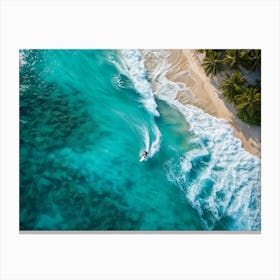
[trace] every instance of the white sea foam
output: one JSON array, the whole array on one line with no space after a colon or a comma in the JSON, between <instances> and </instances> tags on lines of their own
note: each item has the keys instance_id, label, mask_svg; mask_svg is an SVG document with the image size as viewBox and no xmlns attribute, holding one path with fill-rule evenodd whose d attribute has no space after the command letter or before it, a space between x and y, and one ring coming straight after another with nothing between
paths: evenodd
<instances>
[{"instance_id":1,"label":"white sea foam","mask_svg":"<svg viewBox=\"0 0 280 280\"><path fill-rule=\"evenodd\" d=\"M197 209L202 210L205 206L210 211L216 221L225 216L230 216L237 222L235 227L239 229L260 229L259 213L260 209L260 160L243 149L240 140L235 138L229 125L224 121L218 119L206 114L201 110L190 105L184 106L176 100L172 100L172 105L182 112L190 125L190 130L197 135L200 143L203 150L209 152L210 160L196 179L188 187L186 191L188 198ZM209 196L199 199L199 195L203 190L205 180L211 180L213 183L213 188ZM197 155L193 156L187 155L185 161L187 161L187 165L192 165L192 162L197 159ZM250 207L251 203L255 203L257 207ZM209 228L215 224L207 224ZM182 172L186 172L182 167Z\"/></svg>"},{"instance_id":2,"label":"white sea foam","mask_svg":"<svg viewBox=\"0 0 280 280\"><path fill-rule=\"evenodd\" d=\"M117 74L113 77L112 82L114 87L117 88L123 89L125 88L129 88L130 86L130 84L126 81L123 80L120 74Z\"/></svg>"},{"instance_id":3,"label":"white sea foam","mask_svg":"<svg viewBox=\"0 0 280 280\"><path fill-rule=\"evenodd\" d=\"M138 50L121 50L119 58L121 63L114 61L114 63L118 68L119 71L130 78L133 82L135 88L140 94L142 99L141 100L142 103L148 111L150 111L154 116L159 116L159 113L157 109L157 105L154 98L151 86L147 78L148 78L147 72L144 65L141 54Z\"/></svg>"},{"instance_id":4,"label":"white sea foam","mask_svg":"<svg viewBox=\"0 0 280 280\"><path fill-rule=\"evenodd\" d=\"M150 139L148 130L144 125L143 127L139 127L140 135L144 136L143 137L143 139L142 139L144 147L143 148L147 151L149 150L150 144ZM140 157L142 154L142 149L139 154Z\"/></svg>"},{"instance_id":5,"label":"white sea foam","mask_svg":"<svg viewBox=\"0 0 280 280\"><path fill-rule=\"evenodd\" d=\"M25 55L26 56L23 50L20 50L19 53L19 65L21 66L26 64L27 63L25 59L26 59Z\"/></svg>"},{"instance_id":6,"label":"white sea foam","mask_svg":"<svg viewBox=\"0 0 280 280\"><path fill-rule=\"evenodd\" d=\"M174 162L170 162L167 171L167 178L171 181L176 182L185 193L187 198L200 215L206 229L212 229L222 218L230 220L228 227L233 230L260 230L261 225L260 216L260 174L261 166L260 159L252 155L243 149L241 141L233 136L233 131L226 121L216 118L191 105L182 105L176 98L178 91L182 89L182 85L168 80L166 76L169 67L165 55L160 61L159 64L151 74L152 78L157 84L157 89L155 93L157 97L165 101L183 114L190 127L190 131L196 135L201 148L193 150L185 155L180 161L180 169Z\"/></svg>"},{"instance_id":7,"label":"white sea foam","mask_svg":"<svg viewBox=\"0 0 280 280\"><path fill-rule=\"evenodd\" d=\"M155 136L155 138L151 145L150 150L150 155L148 156L152 157L155 153L159 151L160 147L161 133L157 125L153 125L152 130L153 128L153 133Z\"/></svg>"},{"instance_id":8,"label":"white sea foam","mask_svg":"<svg viewBox=\"0 0 280 280\"><path fill-rule=\"evenodd\" d=\"M135 88L140 95L141 99L141 102L148 112L150 112L152 117L151 126L152 135L149 134L149 131L146 127L143 131L143 136L145 144L145 150L149 151L149 157L152 157L160 148L161 133L153 117L158 117L159 113L157 109L157 105L154 98L151 85L149 81L148 82L148 77L141 54L138 50L121 50L119 57L120 63L114 60L113 62L117 67L120 72L125 75L131 79L133 83Z\"/></svg>"}]
</instances>

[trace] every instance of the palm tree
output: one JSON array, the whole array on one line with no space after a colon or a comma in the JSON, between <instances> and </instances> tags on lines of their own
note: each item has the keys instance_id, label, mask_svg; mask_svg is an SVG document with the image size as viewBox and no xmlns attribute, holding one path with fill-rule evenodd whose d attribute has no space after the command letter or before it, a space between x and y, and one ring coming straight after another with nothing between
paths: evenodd
<instances>
[{"instance_id":1,"label":"palm tree","mask_svg":"<svg viewBox=\"0 0 280 280\"><path fill-rule=\"evenodd\" d=\"M252 120L254 119L254 115L256 114L259 115L261 111L261 93L256 89L258 88L247 87L249 88L246 88L243 94L236 97L238 104L235 108L239 111L246 111Z\"/></svg>"},{"instance_id":2,"label":"palm tree","mask_svg":"<svg viewBox=\"0 0 280 280\"><path fill-rule=\"evenodd\" d=\"M228 65L230 69L238 69L241 64L244 53L243 50L233 49L229 49L231 50L226 50L226 55L224 59L223 58L223 63L227 64Z\"/></svg>"},{"instance_id":3,"label":"palm tree","mask_svg":"<svg viewBox=\"0 0 280 280\"><path fill-rule=\"evenodd\" d=\"M260 70L261 66L261 50L259 49L244 49L240 51L241 65L250 71L256 71Z\"/></svg>"},{"instance_id":4,"label":"palm tree","mask_svg":"<svg viewBox=\"0 0 280 280\"><path fill-rule=\"evenodd\" d=\"M245 77L243 77L239 71L236 71L231 74L226 73L226 80L225 78L222 82L222 84L219 88L223 90L223 93L226 98L229 102L235 102L235 99L237 95L241 94L243 87L247 81L246 81Z\"/></svg>"},{"instance_id":5,"label":"palm tree","mask_svg":"<svg viewBox=\"0 0 280 280\"><path fill-rule=\"evenodd\" d=\"M260 70L261 66L261 51L260 49L256 49L254 50L250 50L248 54L248 60L251 72L252 71L256 71Z\"/></svg>"},{"instance_id":6,"label":"palm tree","mask_svg":"<svg viewBox=\"0 0 280 280\"><path fill-rule=\"evenodd\" d=\"M203 67L206 73L206 75L212 77L216 75L223 70L223 64L221 58L221 52L217 51L209 50L207 50L206 55L202 64Z\"/></svg>"}]
</instances>

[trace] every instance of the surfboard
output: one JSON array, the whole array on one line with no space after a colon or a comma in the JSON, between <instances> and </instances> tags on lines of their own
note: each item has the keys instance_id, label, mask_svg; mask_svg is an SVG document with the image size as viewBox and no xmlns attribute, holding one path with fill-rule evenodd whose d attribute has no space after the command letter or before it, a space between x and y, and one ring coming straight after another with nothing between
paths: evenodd
<instances>
[{"instance_id":1,"label":"surfboard","mask_svg":"<svg viewBox=\"0 0 280 280\"><path fill-rule=\"evenodd\" d=\"M142 155L139 160L139 162L141 162L145 160L146 158L147 160L148 155L146 156Z\"/></svg>"},{"instance_id":2,"label":"surfboard","mask_svg":"<svg viewBox=\"0 0 280 280\"><path fill-rule=\"evenodd\" d=\"M140 160L138 161L141 162L145 160L147 156L143 156L145 155L141 156Z\"/></svg>"}]
</instances>

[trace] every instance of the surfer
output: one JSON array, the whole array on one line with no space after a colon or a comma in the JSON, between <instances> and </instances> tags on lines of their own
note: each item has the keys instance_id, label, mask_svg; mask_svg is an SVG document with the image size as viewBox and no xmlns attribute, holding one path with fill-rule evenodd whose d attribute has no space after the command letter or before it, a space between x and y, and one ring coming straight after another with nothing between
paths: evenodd
<instances>
[{"instance_id":1,"label":"surfer","mask_svg":"<svg viewBox=\"0 0 280 280\"><path fill-rule=\"evenodd\" d=\"M142 153L139 161L141 162L145 160L147 157L148 153L145 149L143 152L144 153Z\"/></svg>"},{"instance_id":2,"label":"surfer","mask_svg":"<svg viewBox=\"0 0 280 280\"><path fill-rule=\"evenodd\" d=\"M142 154L141 158L145 159L147 157L148 153L145 149L144 152Z\"/></svg>"}]
</instances>

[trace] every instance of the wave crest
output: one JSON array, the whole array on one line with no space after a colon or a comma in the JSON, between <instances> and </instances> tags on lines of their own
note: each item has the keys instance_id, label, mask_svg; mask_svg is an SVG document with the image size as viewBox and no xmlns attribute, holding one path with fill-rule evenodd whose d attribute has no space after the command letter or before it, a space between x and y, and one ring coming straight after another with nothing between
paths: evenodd
<instances>
[{"instance_id":1,"label":"wave crest","mask_svg":"<svg viewBox=\"0 0 280 280\"><path fill-rule=\"evenodd\" d=\"M147 50L145 56L155 56L158 61L158 65L154 67L151 76L156 85L155 95L183 114L190 126L190 130L197 138L199 148L192 150L179 160L179 165L172 161L168 162L165 166L168 180L172 181L177 184L184 193L191 204L197 210L206 229L213 229L219 226L233 230L260 230L261 226L260 211L260 180L261 164L260 159L252 155L243 149L241 141L234 137L232 129L226 121L221 119L216 118L191 105L184 105L176 99L178 93L182 88L182 84L173 82L167 79L166 75L170 66L167 61L168 57L165 52L160 53ZM188 90L187 94L191 98L192 93Z\"/></svg>"}]
</instances>

